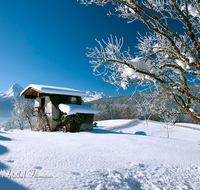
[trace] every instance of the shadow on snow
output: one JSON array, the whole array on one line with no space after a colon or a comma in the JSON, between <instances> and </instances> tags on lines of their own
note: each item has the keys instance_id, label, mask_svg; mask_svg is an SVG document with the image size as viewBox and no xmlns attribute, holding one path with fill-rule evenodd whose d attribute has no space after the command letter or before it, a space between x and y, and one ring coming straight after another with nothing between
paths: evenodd
<instances>
[{"instance_id":1,"label":"shadow on snow","mask_svg":"<svg viewBox=\"0 0 200 190\"><path fill-rule=\"evenodd\" d=\"M0 176L0 182L1 186L0 189L3 190L26 190L28 189L23 186L9 179L4 177L2 179Z\"/></svg>"},{"instance_id":2,"label":"shadow on snow","mask_svg":"<svg viewBox=\"0 0 200 190\"><path fill-rule=\"evenodd\" d=\"M96 128L97 129L93 129L93 131L86 131L88 132L98 134L123 134L130 135L134 135L134 133L124 133L121 131L114 131L102 129Z\"/></svg>"},{"instance_id":3,"label":"shadow on snow","mask_svg":"<svg viewBox=\"0 0 200 190\"><path fill-rule=\"evenodd\" d=\"M98 128L99 127L93 128L93 131L86 131L88 132L100 134L121 134L134 135L138 135L134 133L124 133L123 131L119 131L121 130L133 127L138 125L139 124L140 124L144 121L137 121L127 126L123 127L119 127L118 129L117 125L115 129L115 127L108 127L108 129ZM109 130L108 130L109 128L113 128Z\"/></svg>"},{"instance_id":4,"label":"shadow on snow","mask_svg":"<svg viewBox=\"0 0 200 190\"><path fill-rule=\"evenodd\" d=\"M0 189L3 190L15 189L16 190L24 190L28 189L23 186L13 181L5 176L2 175L3 172L1 172L8 169L8 167L6 165L0 162ZM9 152L8 148L2 145L0 145L0 156ZM1 135L0 136L0 141L12 141L12 139L5 137ZM2 131L1 133L3 133Z\"/></svg>"},{"instance_id":5,"label":"shadow on snow","mask_svg":"<svg viewBox=\"0 0 200 190\"><path fill-rule=\"evenodd\" d=\"M11 141L11 139L7 137L5 137L1 135L0 136L0 141Z\"/></svg>"},{"instance_id":6,"label":"shadow on snow","mask_svg":"<svg viewBox=\"0 0 200 190\"><path fill-rule=\"evenodd\" d=\"M7 148L4 146L0 145L0 155L4 154L9 152ZM0 171L3 170L7 169L7 166L0 162ZM1 178L0 177L0 179L1 179Z\"/></svg>"}]
</instances>

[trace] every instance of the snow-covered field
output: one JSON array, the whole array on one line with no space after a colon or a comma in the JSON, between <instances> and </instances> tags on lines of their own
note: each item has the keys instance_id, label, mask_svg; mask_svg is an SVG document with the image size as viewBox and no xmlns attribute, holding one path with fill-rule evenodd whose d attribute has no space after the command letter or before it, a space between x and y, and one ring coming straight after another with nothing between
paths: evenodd
<instances>
[{"instance_id":1,"label":"snow-covered field","mask_svg":"<svg viewBox=\"0 0 200 190\"><path fill-rule=\"evenodd\" d=\"M104 129L116 124L121 125L131 121L123 120L107 121L97 122L99 127L95 128L92 132L70 133L55 132L51 133L47 132L32 132L28 130L21 131L19 130L6 131L0 130L0 189L38 189L36 190L58 189L94 189L98 190L109 189L172 189L199 189L200 185L200 131L180 127L176 127L170 134L170 138L168 140L163 124L150 122L147 126L143 121L138 121L126 127L109 131ZM134 135L139 131L145 132L147 135Z\"/></svg>"}]
</instances>

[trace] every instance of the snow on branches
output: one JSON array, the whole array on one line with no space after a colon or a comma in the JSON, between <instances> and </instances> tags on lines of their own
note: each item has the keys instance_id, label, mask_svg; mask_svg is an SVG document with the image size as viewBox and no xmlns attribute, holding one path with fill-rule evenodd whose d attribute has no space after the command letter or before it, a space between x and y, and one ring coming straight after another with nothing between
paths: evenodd
<instances>
[{"instance_id":1,"label":"snow on branches","mask_svg":"<svg viewBox=\"0 0 200 190\"><path fill-rule=\"evenodd\" d=\"M139 53L137 57L133 57L130 53L129 50L125 51L122 50L123 38L113 40L112 35L107 42L104 39L103 42L97 41L100 47L88 48L90 53L86 54L93 59L90 62L94 69L94 74L102 75L104 80L120 88L121 87L125 89L132 84L142 85L147 88L151 86L163 92L173 99L180 109L182 110L181 113L188 114L200 124L200 113L191 112L192 102L200 104L200 98L191 93L189 84L196 84L200 83L200 41L199 43L200 37L200 1L188 0L143 0L139 1L133 0L80 0L81 3L88 5L92 3L103 6L111 2L115 6L115 10L118 16L127 19L129 23L137 20L141 21L152 31L145 36L140 36L138 39L138 45ZM179 31L174 30L174 26L173 25L177 24L180 26Z\"/></svg>"}]
</instances>

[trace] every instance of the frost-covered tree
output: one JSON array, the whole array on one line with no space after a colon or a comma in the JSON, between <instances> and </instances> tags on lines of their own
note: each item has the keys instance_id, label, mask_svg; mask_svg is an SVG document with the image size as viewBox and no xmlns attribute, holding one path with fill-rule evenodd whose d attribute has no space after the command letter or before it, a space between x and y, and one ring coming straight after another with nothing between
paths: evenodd
<instances>
[{"instance_id":1,"label":"frost-covered tree","mask_svg":"<svg viewBox=\"0 0 200 190\"><path fill-rule=\"evenodd\" d=\"M145 88L150 88L159 90L170 99L174 101L181 110L171 114L181 115L182 114L187 114L189 115L200 124L200 114L193 109L194 105L200 104L200 100L199 96L193 95L190 89L190 84L198 84L200 81L200 60L200 0L78 0L83 4L89 5L93 3L99 5L104 6L109 3L112 3L118 16L127 19L129 23L133 22L136 20L141 21L152 31L145 36L140 36L138 46L139 52L138 56L135 57L131 55L129 50L126 51L122 50L123 38L119 39L110 37L107 42L104 39L102 42L98 41L99 47L89 48L88 57L93 58L90 62L94 69L94 74L98 75L102 75L104 80L120 88L121 87L125 89L129 86L133 84L141 85ZM177 24L180 26L178 31L174 30L172 26ZM108 13L111 15L114 13Z\"/></svg>"},{"instance_id":2,"label":"frost-covered tree","mask_svg":"<svg viewBox=\"0 0 200 190\"><path fill-rule=\"evenodd\" d=\"M140 99L135 99L135 108L137 111L137 116L138 118L146 120L148 122L149 120L153 120L160 121L161 118L163 121L165 114L166 116L166 118L172 116L172 118L177 118L172 122L175 123L178 121L181 114L175 114L181 112L180 108L177 106L172 104L174 104L174 103L167 94L162 93L159 91L152 91L154 92L145 93L141 93L140 95Z\"/></svg>"},{"instance_id":3,"label":"frost-covered tree","mask_svg":"<svg viewBox=\"0 0 200 190\"><path fill-rule=\"evenodd\" d=\"M136 112L137 114L137 107L133 106L134 105L119 104L115 104L99 105L95 104L91 106L99 111L98 114L95 115L94 118L95 121L105 120L114 119L133 119L137 117Z\"/></svg>"},{"instance_id":4,"label":"frost-covered tree","mask_svg":"<svg viewBox=\"0 0 200 190\"><path fill-rule=\"evenodd\" d=\"M13 102L14 107L13 111L11 113L12 117L12 121L14 121L18 126L21 130L23 130L26 123L27 123L27 121L30 126L31 130L33 129L32 124L33 113L33 109L34 109L32 101L28 100L25 100L21 98L16 95L14 98L14 104Z\"/></svg>"},{"instance_id":5,"label":"frost-covered tree","mask_svg":"<svg viewBox=\"0 0 200 190\"><path fill-rule=\"evenodd\" d=\"M33 115L34 109L33 102L30 100L24 100L23 103L23 110L25 118L25 119L28 123L30 127L31 130L33 130L33 123L32 125L33 119Z\"/></svg>"},{"instance_id":6,"label":"frost-covered tree","mask_svg":"<svg viewBox=\"0 0 200 190\"><path fill-rule=\"evenodd\" d=\"M175 124L174 126L176 119L177 121L177 116L175 115L169 115L164 114L160 115L161 119L165 122L164 128L164 132L167 134L167 138L169 138L170 132L172 132L174 130L175 126Z\"/></svg>"}]
</instances>

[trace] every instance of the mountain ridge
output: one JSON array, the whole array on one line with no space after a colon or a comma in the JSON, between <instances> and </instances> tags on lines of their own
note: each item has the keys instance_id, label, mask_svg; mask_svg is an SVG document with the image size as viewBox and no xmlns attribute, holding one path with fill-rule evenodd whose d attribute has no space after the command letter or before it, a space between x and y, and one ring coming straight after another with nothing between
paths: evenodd
<instances>
[{"instance_id":1,"label":"mountain ridge","mask_svg":"<svg viewBox=\"0 0 200 190\"><path fill-rule=\"evenodd\" d=\"M20 94L23 89L19 84L16 83L12 85L8 90L4 92L0 92L0 98L14 98L15 95L20 95Z\"/></svg>"},{"instance_id":2,"label":"mountain ridge","mask_svg":"<svg viewBox=\"0 0 200 190\"><path fill-rule=\"evenodd\" d=\"M0 124L3 124L10 116L11 118L11 112L13 109L14 96L17 95L19 96L21 91L24 89L18 84L16 83L12 85L8 90L4 92L0 92Z\"/></svg>"},{"instance_id":3,"label":"mountain ridge","mask_svg":"<svg viewBox=\"0 0 200 190\"><path fill-rule=\"evenodd\" d=\"M90 91L86 91L86 94L88 94L84 97L82 97L83 102L89 102L103 98L109 98L111 97L107 95L102 92Z\"/></svg>"}]
</instances>

